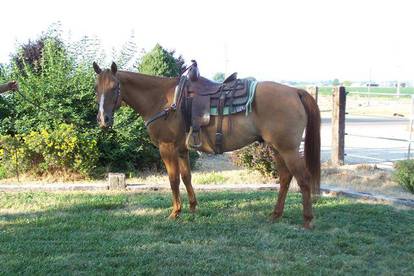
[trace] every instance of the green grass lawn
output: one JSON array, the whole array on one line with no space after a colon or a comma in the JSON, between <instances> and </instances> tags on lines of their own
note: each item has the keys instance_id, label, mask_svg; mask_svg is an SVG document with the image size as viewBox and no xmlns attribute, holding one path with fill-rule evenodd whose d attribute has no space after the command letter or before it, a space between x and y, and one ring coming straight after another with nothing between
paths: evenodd
<instances>
[{"instance_id":1,"label":"green grass lawn","mask_svg":"<svg viewBox=\"0 0 414 276\"><path fill-rule=\"evenodd\" d=\"M199 205L198 213L194 216L188 213L187 200L180 220L172 221L167 219L171 204L170 193L157 192L139 193L23 193L0 193L0 275L23 274L29 275L60 274L110 274L167 274L171 275L196 274L273 274L292 275L315 274L329 275L336 274L364 275L395 274L414 274L414 210L400 210L387 205L360 203L346 199L322 198L314 207L316 217L314 230L308 231L302 229L301 195L293 194L288 196L284 219L277 223L269 223L269 215L275 204L276 192L218 192L198 193Z\"/></svg>"}]
</instances>

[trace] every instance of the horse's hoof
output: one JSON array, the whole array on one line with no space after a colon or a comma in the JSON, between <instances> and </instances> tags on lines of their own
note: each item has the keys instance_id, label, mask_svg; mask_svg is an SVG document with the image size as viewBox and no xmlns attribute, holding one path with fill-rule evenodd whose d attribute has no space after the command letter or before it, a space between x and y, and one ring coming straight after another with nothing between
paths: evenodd
<instances>
[{"instance_id":1,"label":"horse's hoof","mask_svg":"<svg viewBox=\"0 0 414 276\"><path fill-rule=\"evenodd\" d=\"M311 222L304 222L304 223L303 227L308 230L312 230L314 227Z\"/></svg>"},{"instance_id":2,"label":"horse's hoof","mask_svg":"<svg viewBox=\"0 0 414 276\"><path fill-rule=\"evenodd\" d=\"M179 213L176 212L172 212L168 217L168 219L174 220L179 218Z\"/></svg>"},{"instance_id":3,"label":"horse's hoof","mask_svg":"<svg viewBox=\"0 0 414 276\"><path fill-rule=\"evenodd\" d=\"M271 222L273 223L277 222L281 219L282 215L280 214L281 215L273 213L272 213L270 217Z\"/></svg>"},{"instance_id":4,"label":"horse's hoof","mask_svg":"<svg viewBox=\"0 0 414 276\"><path fill-rule=\"evenodd\" d=\"M196 213L196 209L197 203L196 202L191 204L190 203L189 210L192 214Z\"/></svg>"}]
</instances>

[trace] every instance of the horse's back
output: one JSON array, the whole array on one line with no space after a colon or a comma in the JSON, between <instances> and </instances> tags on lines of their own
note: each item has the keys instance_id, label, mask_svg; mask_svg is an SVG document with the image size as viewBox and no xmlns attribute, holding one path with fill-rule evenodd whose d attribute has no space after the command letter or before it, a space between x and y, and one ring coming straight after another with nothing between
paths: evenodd
<instances>
[{"instance_id":1,"label":"horse's back","mask_svg":"<svg viewBox=\"0 0 414 276\"><path fill-rule=\"evenodd\" d=\"M254 141L265 141L273 144L278 148L293 149L298 147L301 141L303 132L307 122L307 115L299 96L299 89L272 82L259 82L257 86L255 96L252 105L252 111L247 113L243 112L223 117L224 151L231 151L242 147ZM211 116L212 118L209 125L205 127L203 138L203 147L199 150L212 153L216 132L217 116Z\"/></svg>"}]
</instances>

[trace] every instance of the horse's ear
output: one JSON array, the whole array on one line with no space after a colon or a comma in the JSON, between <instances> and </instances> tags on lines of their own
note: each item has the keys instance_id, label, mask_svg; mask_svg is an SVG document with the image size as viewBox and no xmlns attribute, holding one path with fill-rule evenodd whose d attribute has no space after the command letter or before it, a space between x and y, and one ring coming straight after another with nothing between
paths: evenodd
<instances>
[{"instance_id":1,"label":"horse's ear","mask_svg":"<svg viewBox=\"0 0 414 276\"><path fill-rule=\"evenodd\" d=\"M114 75L115 75L117 71L117 65L113 62L112 61L111 70Z\"/></svg>"},{"instance_id":2,"label":"horse's ear","mask_svg":"<svg viewBox=\"0 0 414 276\"><path fill-rule=\"evenodd\" d=\"M96 74L100 74L102 71L98 64L95 62L93 62L93 66L94 70L96 73Z\"/></svg>"}]
</instances>

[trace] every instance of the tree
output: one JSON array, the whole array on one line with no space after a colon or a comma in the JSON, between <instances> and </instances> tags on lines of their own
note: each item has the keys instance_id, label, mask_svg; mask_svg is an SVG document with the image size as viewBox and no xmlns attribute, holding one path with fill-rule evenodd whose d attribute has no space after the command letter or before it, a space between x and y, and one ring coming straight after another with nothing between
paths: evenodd
<instances>
[{"instance_id":1,"label":"tree","mask_svg":"<svg viewBox=\"0 0 414 276\"><path fill-rule=\"evenodd\" d=\"M133 67L133 63L137 61L136 57L138 50L138 48L135 42L135 37L134 33L131 33L129 40L125 43L123 45L119 51L115 49L113 49L112 58L112 60L116 62L118 69L127 70L131 70Z\"/></svg>"},{"instance_id":2,"label":"tree","mask_svg":"<svg viewBox=\"0 0 414 276\"><path fill-rule=\"evenodd\" d=\"M153 75L157 76L174 77L179 76L182 71L182 69L184 62L183 58L180 56L177 58L174 57L175 51L168 51L159 44L156 45L151 51L147 53L142 57L140 62L138 66L138 71L145 74Z\"/></svg>"},{"instance_id":3,"label":"tree","mask_svg":"<svg viewBox=\"0 0 414 276\"><path fill-rule=\"evenodd\" d=\"M60 23L50 25L47 31L43 33L38 39L34 40L30 40L26 43L19 46L19 50L12 56L12 59L19 70L21 74L26 74L29 68L33 73L37 74L41 74L42 68L45 66L42 62L43 53L45 49L47 43L52 43L55 50L62 52L67 55L65 46L61 37Z\"/></svg>"},{"instance_id":4,"label":"tree","mask_svg":"<svg viewBox=\"0 0 414 276\"><path fill-rule=\"evenodd\" d=\"M334 86L336 86L340 85L340 83L339 79L335 78L332 82L333 87Z\"/></svg>"},{"instance_id":5,"label":"tree","mask_svg":"<svg viewBox=\"0 0 414 276\"><path fill-rule=\"evenodd\" d=\"M213 80L217 82L223 82L225 79L225 74L222 72L218 72L213 76Z\"/></svg>"},{"instance_id":6,"label":"tree","mask_svg":"<svg viewBox=\"0 0 414 276\"><path fill-rule=\"evenodd\" d=\"M148 53L143 56L140 63L138 67L139 72L142 73L158 76L171 77L175 77L180 75L183 71L185 62L181 55L175 58L175 50L169 51L163 48L160 44L156 44L156 46ZM197 152L194 151L190 151L190 165L193 167L195 163L199 156ZM162 160L161 159L158 152L151 151L153 154L153 156L158 156L158 160ZM143 130L145 128L142 121L141 121ZM148 151L152 150L152 148L148 147Z\"/></svg>"}]
</instances>

